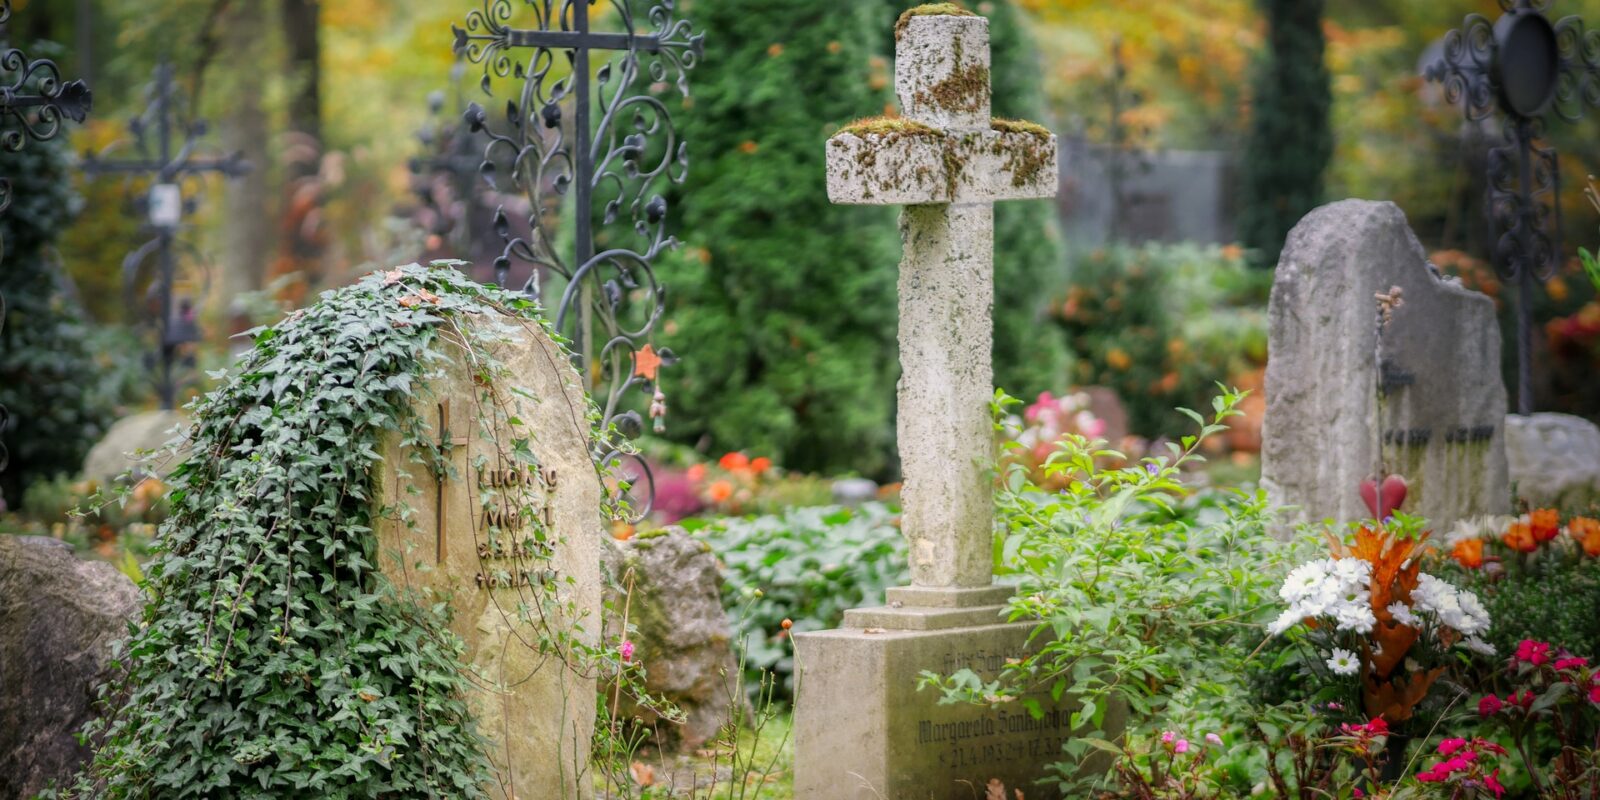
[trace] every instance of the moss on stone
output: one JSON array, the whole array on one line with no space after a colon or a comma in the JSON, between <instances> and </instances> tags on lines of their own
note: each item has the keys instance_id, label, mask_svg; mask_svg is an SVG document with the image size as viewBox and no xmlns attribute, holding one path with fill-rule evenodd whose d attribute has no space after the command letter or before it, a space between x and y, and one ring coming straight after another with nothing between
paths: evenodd
<instances>
[{"instance_id":1,"label":"moss on stone","mask_svg":"<svg viewBox=\"0 0 1600 800\"><path fill-rule=\"evenodd\" d=\"M956 69L946 78L917 94L918 103L954 111L974 111L987 105L990 94L990 69L974 63Z\"/></svg>"},{"instance_id":2,"label":"moss on stone","mask_svg":"<svg viewBox=\"0 0 1600 800\"><path fill-rule=\"evenodd\" d=\"M837 132L856 136L877 135L934 136L941 135L938 130L922 123L901 117L879 116L858 120L843 127Z\"/></svg>"},{"instance_id":3,"label":"moss on stone","mask_svg":"<svg viewBox=\"0 0 1600 800\"><path fill-rule=\"evenodd\" d=\"M898 19L895 26L895 36L897 40L902 36L911 19L920 16L962 16L971 17L977 15L953 2L942 2L925 4L908 9Z\"/></svg>"},{"instance_id":4,"label":"moss on stone","mask_svg":"<svg viewBox=\"0 0 1600 800\"><path fill-rule=\"evenodd\" d=\"M1053 134L1048 129L1039 124L1023 120L994 118L991 124L993 130L1004 133L1025 134L1049 139Z\"/></svg>"},{"instance_id":5,"label":"moss on stone","mask_svg":"<svg viewBox=\"0 0 1600 800\"><path fill-rule=\"evenodd\" d=\"M996 140L994 154L1003 158L1002 167L1012 175L1012 186L1019 188L1036 184L1041 178L1043 173L1053 162L1053 152L1048 131L1031 123L995 120L995 129L1002 132L1024 134L1029 137L1019 142L1015 140ZM999 126L1001 122L1018 127L1015 129L1003 129Z\"/></svg>"}]
</instances>

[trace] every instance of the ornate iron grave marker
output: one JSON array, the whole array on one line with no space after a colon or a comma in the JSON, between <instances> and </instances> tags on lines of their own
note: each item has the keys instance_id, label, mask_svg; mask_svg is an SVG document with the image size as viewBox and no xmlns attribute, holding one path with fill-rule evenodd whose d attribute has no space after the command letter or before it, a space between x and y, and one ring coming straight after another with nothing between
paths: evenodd
<instances>
[{"instance_id":1,"label":"ornate iron grave marker","mask_svg":"<svg viewBox=\"0 0 1600 800\"><path fill-rule=\"evenodd\" d=\"M1554 0L1498 0L1504 13L1496 22L1474 13L1444 39L1444 56L1425 70L1427 79L1443 84L1448 101L1461 105L1468 121L1482 121L1499 112L1504 141L1490 150L1488 160L1488 214L1494 240L1493 260L1500 277L1517 285L1516 305L1518 348L1518 414L1532 413L1530 311L1534 282L1551 278L1560 258L1559 160L1554 149L1542 142L1547 119L1552 113L1570 122L1580 120L1586 107L1600 106L1600 31L1588 31L1580 17L1570 16L1553 23L1546 15Z\"/></svg>"},{"instance_id":2,"label":"ornate iron grave marker","mask_svg":"<svg viewBox=\"0 0 1600 800\"><path fill-rule=\"evenodd\" d=\"M155 254L157 271L150 288L159 310L154 321L158 344L154 375L162 410L174 409L179 382L176 370L180 348L199 339L195 300L174 298L177 237L184 215L196 209L196 198L185 196L183 182L209 172L233 177L245 174L251 168L238 153L221 158L201 158L196 155L208 126L202 119L181 125L172 66L164 63L157 68L154 81L149 88L152 100L144 113L128 124L138 158L108 161L95 154L85 154L81 168L86 175L120 174L151 177L152 183L146 195L134 202L147 216L148 228L155 236L126 257L122 266L125 291L131 295L147 259ZM118 147L121 143L108 147L102 155Z\"/></svg>"},{"instance_id":3,"label":"ornate iron grave marker","mask_svg":"<svg viewBox=\"0 0 1600 800\"><path fill-rule=\"evenodd\" d=\"M0 146L11 151L20 151L29 140L46 141L54 138L62 129L63 119L83 123L91 107L93 94L82 80L63 82L58 67L50 59L31 59L20 49L8 47L0 57L0 139ZM12 187L8 177L0 176L0 214L8 209L12 200ZM11 0L0 0L0 29L8 24L12 14ZM8 466L9 454L0 440L0 472ZM9 412L0 405L0 433L4 432L9 421ZM0 293L0 330L4 325L6 310L4 298ZM0 261L4 256L4 242L0 240Z\"/></svg>"},{"instance_id":4,"label":"ornate iron grave marker","mask_svg":"<svg viewBox=\"0 0 1600 800\"><path fill-rule=\"evenodd\" d=\"M503 208L496 211L495 228L505 247L495 262L496 281L508 285L515 262L531 267L522 290L539 298L542 277L555 276L565 281L554 307L556 329L573 341L578 367L607 421L629 439L643 430L640 416L623 405L634 387L651 392L650 415L660 431L667 403L658 383L658 369L677 360L669 349L656 350L650 340L664 309L664 290L654 274L653 261L678 242L666 233L667 202L657 191L662 180L681 184L688 168L687 146L679 140L667 106L656 94L674 86L681 97L688 98L687 74L703 54L703 35L693 33L689 21L676 18L675 0L608 0L618 32L597 32L591 28L592 7L601 0L522 0L533 28L514 28L512 0L483 0L483 7L468 14L464 29L453 26L455 51L483 67L482 88L489 95L493 77L521 80L518 96L505 103L505 134L491 129L488 112L474 102L465 115L473 131L488 135L480 170L486 180L501 189L528 195L530 235L513 236ZM644 460L630 456L646 485L635 489L637 515L647 514L655 491ZM563 253L557 244L561 199L575 219L570 253ZM618 459L613 443L600 443L599 460ZM594 70L596 55L606 62ZM558 60L571 69L563 75Z\"/></svg>"},{"instance_id":5,"label":"ornate iron grave marker","mask_svg":"<svg viewBox=\"0 0 1600 800\"><path fill-rule=\"evenodd\" d=\"M414 134L422 152L408 163L412 178L412 191L418 206L419 220L429 234L428 251L447 249L452 255L477 264L499 254L487 252L493 238L492 215L478 212L487 208L491 200L480 176L482 153L488 137L474 131L461 116L467 108L460 85L464 65L458 61L450 71L452 110L446 111L447 93L441 90L430 93L427 99L430 120Z\"/></svg>"}]
</instances>

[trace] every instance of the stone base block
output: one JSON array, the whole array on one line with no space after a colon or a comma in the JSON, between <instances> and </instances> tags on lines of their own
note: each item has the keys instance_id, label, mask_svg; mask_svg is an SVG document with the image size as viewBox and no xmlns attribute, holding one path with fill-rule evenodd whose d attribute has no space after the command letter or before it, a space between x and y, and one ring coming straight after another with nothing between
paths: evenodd
<instances>
[{"instance_id":1,"label":"stone base block","mask_svg":"<svg viewBox=\"0 0 1600 800\"><path fill-rule=\"evenodd\" d=\"M1036 721L1018 701L994 707L964 704L939 705L939 692L917 689L918 674L926 669L947 675L966 667L991 680L1010 658L1022 658L1032 623L996 623L932 630L881 627L837 629L796 635L797 683L795 725L795 797L799 800L968 800L983 796L987 782L994 778L1032 798L1053 796L1034 782L1047 775L1047 765L1063 760L1060 748L1069 735L1070 699L1053 705L1047 693L1037 696L1047 713ZM861 613L910 615L949 612L951 608L887 608Z\"/></svg>"}]
</instances>

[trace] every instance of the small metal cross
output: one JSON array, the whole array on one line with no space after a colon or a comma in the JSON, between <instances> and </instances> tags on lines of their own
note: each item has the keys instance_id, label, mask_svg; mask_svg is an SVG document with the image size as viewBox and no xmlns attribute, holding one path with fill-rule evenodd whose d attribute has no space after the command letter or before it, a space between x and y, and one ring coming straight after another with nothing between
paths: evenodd
<instances>
[{"instance_id":1,"label":"small metal cross","mask_svg":"<svg viewBox=\"0 0 1600 800\"><path fill-rule=\"evenodd\" d=\"M1461 105L1469 122L1483 121L1498 112L1502 119L1504 142L1490 150L1488 161L1488 201L1495 267L1503 279L1517 284L1516 306L1518 345L1518 414L1532 413L1530 309L1534 284L1551 278L1560 259L1559 162L1554 148L1541 144L1550 113L1569 121L1581 120L1586 107L1600 106L1600 31L1587 31L1582 19L1573 15L1552 23L1545 14L1555 0L1498 0L1504 14L1493 23L1480 14L1468 15L1461 28L1446 35L1443 56L1425 69L1427 79L1443 84L1447 100Z\"/></svg>"},{"instance_id":2,"label":"small metal cross","mask_svg":"<svg viewBox=\"0 0 1600 800\"><path fill-rule=\"evenodd\" d=\"M444 563L446 556L446 530L448 499L446 484L450 478L449 470L451 455L455 448L467 445L469 441L466 437L451 437L449 428L451 403L448 398L437 404L439 440L437 444L442 456L442 461L436 472L436 561L440 564Z\"/></svg>"},{"instance_id":3,"label":"small metal cross","mask_svg":"<svg viewBox=\"0 0 1600 800\"><path fill-rule=\"evenodd\" d=\"M141 158L107 161L94 154L85 154L80 168L90 176L116 173L129 175L150 174L153 181L146 199L149 224L157 237L131 253L123 262L124 287L130 291L141 264L153 251L158 255L159 275L155 288L159 295L160 313L157 325L160 366L156 379L162 409L173 409L178 389L173 369L179 347L198 338L191 308L174 302L173 290L176 268L173 244L185 210L192 210L193 201L184 199L180 181L185 177L214 171L232 178L247 173L251 166L237 153L219 159L198 158L193 155L208 126L199 119L176 131L176 100L172 66L164 63L157 68L150 107L128 125ZM149 124L155 125L155 153L151 154L147 134ZM184 137L180 145L174 140L180 133Z\"/></svg>"}]
</instances>

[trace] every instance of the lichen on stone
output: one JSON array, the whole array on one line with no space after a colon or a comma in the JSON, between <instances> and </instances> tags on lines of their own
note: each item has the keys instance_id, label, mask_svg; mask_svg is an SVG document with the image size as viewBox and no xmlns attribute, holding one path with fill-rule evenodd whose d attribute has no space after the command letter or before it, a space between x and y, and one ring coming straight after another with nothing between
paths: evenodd
<instances>
[{"instance_id":1,"label":"lichen on stone","mask_svg":"<svg viewBox=\"0 0 1600 800\"><path fill-rule=\"evenodd\" d=\"M990 69L974 62L955 69L943 80L917 93L917 99L919 103L953 111L974 111L984 107L990 96Z\"/></svg>"},{"instance_id":2,"label":"lichen on stone","mask_svg":"<svg viewBox=\"0 0 1600 800\"><path fill-rule=\"evenodd\" d=\"M961 16L970 17L978 15L952 2L942 2L925 4L908 9L898 19L895 26L895 35L897 40L901 37L912 18L920 16Z\"/></svg>"}]
</instances>

